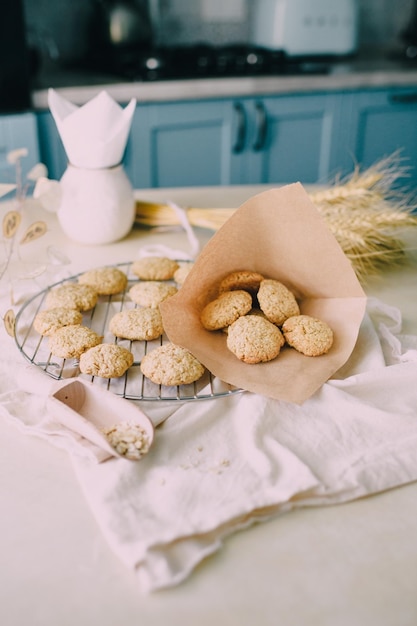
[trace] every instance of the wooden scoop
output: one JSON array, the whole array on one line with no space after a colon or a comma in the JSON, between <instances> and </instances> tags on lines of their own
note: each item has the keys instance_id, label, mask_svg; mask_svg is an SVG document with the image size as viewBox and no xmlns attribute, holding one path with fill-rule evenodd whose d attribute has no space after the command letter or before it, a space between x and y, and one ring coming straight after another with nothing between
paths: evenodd
<instances>
[{"instance_id":1,"label":"wooden scoop","mask_svg":"<svg viewBox=\"0 0 417 626\"><path fill-rule=\"evenodd\" d=\"M48 398L49 407L56 420L69 429L77 433L109 454L103 460L112 457L117 457L132 460L140 460L152 445L154 437L154 427L151 421L138 407L128 400L124 399L105 389L79 378L73 378L60 381L54 385ZM131 436L129 443L123 443L123 435L119 435L119 430L123 429L127 425L138 428L137 448ZM111 445L111 438L104 433L108 430L112 430L111 437L121 440L117 444Z\"/></svg>"}]
</instances>

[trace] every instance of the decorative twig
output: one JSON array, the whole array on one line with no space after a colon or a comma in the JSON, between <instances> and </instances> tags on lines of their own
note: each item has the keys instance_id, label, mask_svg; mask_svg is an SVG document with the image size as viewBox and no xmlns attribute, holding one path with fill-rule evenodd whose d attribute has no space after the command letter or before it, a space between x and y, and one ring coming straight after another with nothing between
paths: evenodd
<instances>
[{"instance_id":1,"label":"decorative twig","mask_svg":"<svg viewBox=\"0 0 417 626\"><path fill-rule=\"evenodd\" d=\"M21 160L29 154L26 148L21 148L8 153L7 158L8 162L15 166L15 176L16 180L15 185L0 185L0 197L6 195L12 191L15 191L14 203L15 207L7 212L4 217L2 225L3 239L3 245L5 254L3 263L0 267L0 282L6 274L8 274L11 292L11 301L13 305L13 283L10 271L10 264L14 254L19 254L19 247L36 239L44 234L47 230L45 222L39 221L32 223L27 229L20 240L21 241L17 241L17 234L22 221L22 211L25 207L27 193L29 188L29 182L45 175L46 169L43 164L38 164L29 172L26 183L23 180L23 173Z\"/></svg>"},{"instance_id":2,"label":"decorative twig","mask_svg":"<svg viewBox=\"0 0 417 626\"><path fill-rule=\"evenodd\" d=\"M358 168L349 176L325 188L309 194L311 199L323 217L351 263L360 280L364 282L370 275L379 273L384 267L405 262L405 245L399 237L399 233L417 225L417 214L413 214L416 204L400 185L402 177L408 172L402 163L398 153L378 162L373 166L363 171ZM175 226L179 224L178 219L168 204L157 204L138 201L136 205L136 224L143 226ZM193 226L218 230L237 209L221 208L217 209L189 208L187 212L188 219Z\"/></svg>"}]
</instances>

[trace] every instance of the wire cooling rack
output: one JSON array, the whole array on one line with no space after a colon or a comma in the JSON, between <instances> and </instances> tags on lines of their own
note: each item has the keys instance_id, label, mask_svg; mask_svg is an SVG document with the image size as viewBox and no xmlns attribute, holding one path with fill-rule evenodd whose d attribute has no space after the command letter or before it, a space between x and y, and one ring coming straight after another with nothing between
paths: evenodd
<instances>
[{"instance_id":1,"label":"wire cooling rack","mask_svg":"<svg viewBox=\"0 0 417 626\"><path fill-rule=\"evenodd\" d=\"M48 338L41 335L34 329L34 321L37 314L46 307L45 300L50 290L68 282L77 282L79 274L53 284L38 293L27 301L16 314L15 333L15 341L21 353L30 363L44 371L48 375L57 380L75 377L80 377L101 386L126 399L149 401L188 401L218 398L241 392L240 388L234 387L213 376L207 369L201 379L191 384L172 387L155 384L143 376L140 367L141 358L153 349L168 342L166 334L155 341L133 341L117 338L107 329L112 316L123 310L136 307L127 293L134 283L141 282L131 273L131 262L115 266L126 273L128 280L127 288L119 294L108 296L100 296L95 307L83 314L83 324L103 336L103 342L119 344L129 349L134 354L134 362L124 375L118 378L105 379L80 373L78 360L58 358L50 353Z\"/></svg>"}]
</instances>

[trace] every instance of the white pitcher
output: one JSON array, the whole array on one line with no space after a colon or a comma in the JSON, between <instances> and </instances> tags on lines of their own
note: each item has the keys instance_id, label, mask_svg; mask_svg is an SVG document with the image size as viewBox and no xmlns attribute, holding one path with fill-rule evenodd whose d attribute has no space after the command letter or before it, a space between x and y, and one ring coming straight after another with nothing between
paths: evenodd
<instances>
[{"instance_id":1,"label":"white pitcher","mask_svg":"<svg viewBox=\"0 0 417 626\"><path fill-rule=\"evenodd\" d=\"M91 169L76 167L69 164L60 181L60 202L58 208L58 218L62 228L69 238L82 244L105 244L117 241L129 233L133 225L135 217L135 203L133 189L122 165L109 168Z\"/></svg>"}]
</instances>

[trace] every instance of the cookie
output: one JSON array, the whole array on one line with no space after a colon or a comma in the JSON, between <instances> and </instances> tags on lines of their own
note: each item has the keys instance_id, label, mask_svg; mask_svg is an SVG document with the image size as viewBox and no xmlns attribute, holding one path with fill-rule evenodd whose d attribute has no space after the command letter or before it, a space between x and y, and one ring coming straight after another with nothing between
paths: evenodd
<instances>
[{"instance_id":1,"label":"cookie","mask_svg":"<svg viewBox=\"0 0 417 626\"><path fill-rule=\"evenodd\" d=\"M76 325L81 324L83 318L81 312L75 309L71 309L62 307L55 307L57 308L48 309L41 311L35 316L33 325L35 330L43 336L49 336L55 332L59 328L70 325Z\"/></svg>"},{"instance_id":2,"label":"cookie","mask_svg":"<svg viewBox=\"0 0 417 626\"><path fill-rule=\"evenodd\" d=\"M190 272L194 264L192 263L188 263L188 264L180 266L174 273L173 278L177 285L182 286L186 278Z\"/></svg>"},{"instance_id":3,"label":"cookie","mask_svg":"<svg viewBox=\"0 0 417 626\"><path fill-rule=\"evenodd\" d=\"M129 294L133 302L142 306L154 308L167 298L175 294L178 290L175 285L167 283L155 281L145 281L134 284L129 290Z\"/></svg>"},{"instance_id":4,"label":"cookie","mask_svg":"<svg viewBox=\"0 0 417 626\"><path fill-rule=\"evenodd\" d=\"M257 294L257 298L260 308L271 322L280 326L289 317L300 314L299 306L293 293L283 284L277 280L271 279L264 279L261 283Z\"/></svg>"},{"instance_id":5,"label":"cookie","mask_svg":"<svg viewBox=\"0 0 417 626\"><path fill-rule=\"evenodd\" d=\"M126 288L127 282L127 275L118 268L110 267L104 267L86 271L78 277L78 283L89 285L94 288L99 295L113 295L121 292Z\"/></svg>"},{"instance_id":6,"label":"cookie","mask_svg":"<svg viewBox=\"0 0 417 626\"><path fill-rule=\"evenodd\" d=\"M254 307L245 315L250 316L257 316L267 319L264 313L259 309L255 307ZM226 334L227 334L229 329L229 326L225 327L221 330Z\"/></svg>"},{"instance_id":7,"label":"cookie","mask_svg":"<svg viewBox=\"0 0 417 626\"><path fill-rule=\"evenodd\" d=\"M219 293L222 293L226 291L236 290L240 290L240 289L248 291L255 295L259 288L261 281L265 279L260 273L248 270L242 270L240 271L236 271L229 274L220 282L219 289Z\"/></svg>"},{"instance_id":8,"label":"cookie","mask_svg":"<svg viewBox=\"0 0 417 626\"><path fill-rule=\"evenodd\" d=\"M201 378L205 370L204 366L186 349L171 343L168 343L153 350L143 357L140 365L143 375L154 383L166 386L173 386L189 384L194 382Z\"/></svg>"},{"instance_id":9,"label":"cookie","mask_svg":"<svg viewBox=\"0 0 417 626\"><path fill-rule=\"evenodd\" d=\"M77 358L88 349L101 343L102 339L96 332L89 328L81 325L70 325L57 329L49 338L49 348L51 353L56 356L63 358Z\"/></svg>"},{"instance_id":10,"label":"cookie","mask_svg":"<svg viewBox=\"0 0 417 626\"><path fill-rule=\"evenodd\" d=\"M168 280L173 278L175 271L179 268L179 264L175 261L167 257L147 256L133 262L131 268L133 274L134 274L142 280L151 281Z\"/></svg>"},{"instance_id":11,"label":"cookie","mask_svg":"<svg viewBox=\"0 0 417 626\"><path fill-rule=\"evenodd\" d=\"M219 295L215 300L211 301L205 306L201 312L200 317L201 322L206 330L218 330L230 325L239 317L249 312L252 307L252 297L247 291L240 290L225 292Z\"/></svg>"},{"instance_id":12,"label":"cookie","mask_svg":"<svg viewBox=\"0 0 417 626\"><path fill-rule=\"evenodd\" d=\"M237 319L229 328L226 341L228 349L240 360L246 363L251 364L270 361L277 357L281 349L285 342L282 334L278 327L271 322L259 315L247 315Z\"/></svg>"},{"instance_id":13,"label":"cookie","mask_svg":"<svg viewBox=\"0 0 417 626\"><path fill-rule=\"evenodd\" d=\"M328 352L333 344L333 332L327 323L319 319L306 315L297 315L287 319L282 326L282 332L287 343L298 351L307 356L319 356Z\"/></svg>"},{"instance_id":14,"label":"cookie","mask_svg":"<svg viewBox=\"0 0 417 626\"><path fill-rule=\"evenodd\" d=\"M98 293L92 286L72 282L61 285L49 291L46 297L45 303L47 308L52 308L61 307L85 311L92 309L96 305L98 298Z\"/></svg>"},{"instance_id":15,"label":"cookie","mask_svg":"<svg viewBox=\"0 0 417 626\"><path fill-rule=\"evenodd\" d=\"M162 316L158 308L154 308L144 307L146 308L126 309L114 315L109 322L109 329L111 333L117 337L132 340L153 340L161 336L163 332Z\"/></svg>"},{"instance_id":16,"label":"cookie","mask_svg":"<svg viewBox=\"0 0 417 626\"><path fill-rule=\"evenodd\" d=\"M87 374L103 378L114 378L122 376L134 362L134 356L129 350L116 344L103 343L91 348L81 354L79 365L80 370L83 374Z\"/></svg>"}]
</instances>

